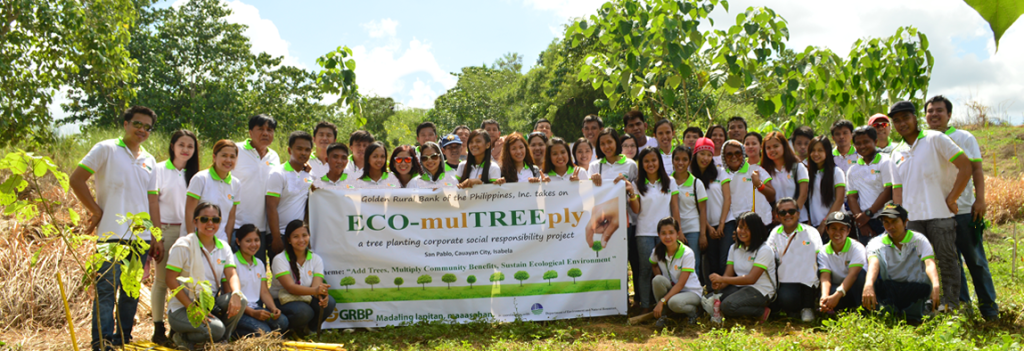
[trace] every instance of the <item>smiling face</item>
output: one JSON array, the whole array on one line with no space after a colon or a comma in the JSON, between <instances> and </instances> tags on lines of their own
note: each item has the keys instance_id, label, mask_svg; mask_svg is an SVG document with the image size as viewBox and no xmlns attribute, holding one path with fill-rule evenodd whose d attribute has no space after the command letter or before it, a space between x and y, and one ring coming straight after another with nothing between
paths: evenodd
<instances>
[{"instance_id":1,"label":"smiling face","mask_svg":"<svg viewBox=\"0 0 1024 351\"><path fill-rule=\"evenodd\" d=\"M347 166L348 162L348 155L343 149L338 149L328 155L328 164L330 168L330 172L335 173L343 172Z\"/></svg>"},{"instance_id":2,"label":"smiling face","mask_svg":"<svg viewBox=\"0 0 1024 351\"><path fill-rule=\"evenodd\" d=\"M668 247L675 246L678 240L678 232L674 226L666 224L662 225L658 228L658 236L662 243Z\"/></svg>"},{"instance_id":3,"label":"smiling face","mask_svg":"<svg viewBox=\"0 0 1024 351\"><path fill-rule=\"evenodd\" d=\"M304 139L296 139L293 145L288 148L288 152L292 161L296 163L303 164L307 163L309 161L312 151L312 144L308 141Z\"/></svg>"},{"instance_id":4,"label":"smiling face","mask_svg":"<svg viewBox=\"0 0 1024 351\"><path fill-rule=\"evenodd\" d=\"M568 166L570 160L569 155L569 151L566 145L558 143L560 144L553 144L551 147L551 159L552 165L556 168L561 169Z\"/></svg>"},{"instance_id":5,"label":"smiling face","mask_svg":"<svg viewBox=\"0 0 1024 351\"><path fill-rule=\"evenodd\" d=\"M863 157L868 157L875 153L876 147L876 142L870 138L867 134L862 134L854 137L854 146L858 154ZM866 160L867 163L872 160Z\"/></svg>"},{"instance_id":6,"label":"smiling face","mask_svg":"<svg viewBox=\"0 0 1024 351\"><path fill-rule=\"evenodd\" d=\"M335 132L331 129L326 127L321 127L315 131L315 133L313 136L315 144L319 152L326 152L327 148L332 144L336 142L336 136Z\"/></svg>"},{"instance_id":7,"label":"smiling face","mask_svg":"<svg viewBox=\"0 0 1024 351\"><path fill-rule=\"evenodd\" d=\"M517 163L522 163L525 159L527 151L527 147L522 139L517 138L517 139L512 140L511 144L509 148L510 155L513 161Z\"/></svg>"},{"instance_id":8,"label":"smiling face","mask_svg":"<svg viewBox=\"0 0 1024 351\"><path fill-rule=\"evenodd\" d=\"M228 172L232 171L236 164L237 156L237 148L233 146L228 146L220 149L213 157L213 165L215 166L215 170L222 172Z\"/></svg>"},{"instance_id":9,"label":"smiling face","mask_svg":"<svg viewBox=\"0 0 1024 351\"><path fill-rule=\"evenodd\" d=\"M759 154L761 150L761 146L760 143L755 136L751 135L752 136L747 136L744 140L744 145L746 153L748 158L757 159L759 158Z\"/></svg>"},{"instance_id":10,"label":"smiling face","mask_svg":"<svg viewBox=\"0 0 1024 351\"><path fill-rule=\"evenodd\" d=\"M200 211L199 216L196 216L193 221L196 229L199 234L204 236L211 237L217 233L220 227L220 213L215 207L207 207ZM206 223L201 222L201 217L205 217L208 219ZM218 223L214 223L214 218L217 218Z\"/></svg>"},{"instance_id":11,"label":"smiling face","mask_svg":"<svg viewBox=\"0 0 1024 351\"><path fill-rule=\"evenodd\" d=\"M412 159L415 155L405 151L401 151L393 154L393 158L395 163L395 169L400 175L404 175L409 174L412 168Z\"/></svg>"},{"instance_id":12,"label":"smiling face","mask_svg":"<svg viewBox=\"0 0 1024 351\"><path fill-rule=\"evenodd\" d=\"M712 152L707 150L704 150L697 152L697 157L696 157L698 164L699 168L703 170L712 165L713 161L714 161Z\"/></svg>"},{"instance_id":13,"label":"smiling face","mask_svg":"<svg viewBox=\"0 0 1024 351\"><path fill-rule=\"evenodd\" d=\"M724 147L722 155L726 165L733 170L738 170L742 165L745 159L741 148L733 144L729 144Z\"/></svg>"},{"instance_id":14,"label":"smiling face","mask_svg":"<svg viewBox=\"0 0 1024 351\"><path fill-rule=\"evenodd\" d=\"M700 134L693 132L687 132L685 133L684 134L684 144L690 148L694 148L697 140L700 138Z\"/></svg>"},{"instance_id":15,"label":"smiling face","mask_svg":"<svg viewBox=\"0 0 1024 351\"><path fill-rule=\"evenodd\" d=\"M736 234L737 240L745 246L748 247L750 246L751 238L751 232L747 226L745 221L737 221L737 228L735 232Z\"/></svg>"},{"instance_id":16,"label":"smiling face","mask_svg":"<svg viewBox=\"0 0 1024 351\"><path fill-rule=\"evenodd\" d=\"M477 135L469 142L468 146L468 150L470 154L472 154L477 162L484 162L483 158L486 151L490 146L483 135Z\"/></svg>"},{"instance_id":17,"label":"smiling face","mask_svg":"<svg viewBox=\"0 0 1024 351\"><path fill-rule=\"evenodd\" d=\"M443 148L443 152L447 160L452 161L458 161L464 149L462 144L449 144Z\"/></svg>"},{"instance_id":18,"label":"smiling face","mask_svg":"<svg viewBox=\"0 0 1024 351\"><path fill-rule=\"evenodd\" d=\"M659 144L659 148L666 149L670 149L672 146L672 139L675 137L674 132L670 124L664 123L659 125L655 131L655 136Z\"/></svg>"},{"instance_id":19,"label":"smiling face","mask_svg":"<svg viewBox=\"0 0 1024 351\"><path fill-rule=\"evenodd\" d=\"M600 132L600 128L599 124L595 121L596 122L588 122L583 124L582 133L585 138L592 141L598 136Z\"/></svg>"},{"instance_id":20,"label":"smiling face","mask_svg":"<svg viewBox=\"0 0 1024 351\"><path fill-rule=\"evenodd\" d=\"M815 143L810 146L810 150L809 155L811 161L818 165L818 169L822 169L824 167L825 159L829 154L824 148L824 144L819 142L820 143Z\"/></svg>"},{"instance_id":21,"label":"smiling face","mask_svg":"<svg viewBox=\"0 0 1024 351\"><path fill-rule=\"evenodd\" d=\"M635 139L631 138L628 138L623 141L622 146L622 154L627 157L631 159L635 157L638 151L636 144Z\"/></svg>"},{"instance_id":22,"label":"smiling face","mask_svg":"<svg viewBox=\"0 0 1024 351\"><path fill-rule=\"evenodd\" d=\"M296 252L304 252L308 248L310 235L308 231L305 227L301 227L294 230L288 237L288 241Z\"/></svg>"},{"instance_id":23,"label":"smiling face","mask_svg":"<svg viewBox=\"0 0 1024 351\"><path fill-rule=\"evenodd\" d=\"M607 134L600 137L599 144L600 149L606 157L610 157L617 156L616 153L617 143L614 137L609 134Z\"/></svg>"},{"instance_id":24,"label":"smiling face","mask_svg":"<svg viewBox=\"0 0 1024 351\"><path fill-rule=\"evenodd\" d=\"M240 235L244 235L238 242L239 250L244 254L250 256L254 256L260 247L260 236L256 230L251 232L242 234Z\"/></svg>"},{"instance_id":25,"label":"smiling face","mask_svg":"<svg viewBox=\"0 0 1024 351\"><path fill-rule=\"evenodd\" d=\"M747 133L747 129L743 122L737 121L732 121L727 124L728 131L728 135L729 139L736 140L738 141L743 139L743 138Z\"/></svg>"},{"instance_id":26,"label":"smiling face","mask_svg":"<svg viewBox=\"0 0 1024 351\"><path fill-rule=\"evenodd\" d=\"M721 148L726 140L726 134L722 128L714 128L711 134L710 138L714 144L715 152L721 152Z\"/></svg>"},{"instance_id":27,"label":"smiling face","mask_svg":"<svg viewBox=\"0 0 1024 351\"><path fill-rule=\"evenodd\" d=\"M655 153L650 152L643 156L642 165L644 169L647 173L649 177L658 177L658 171L661 166L660 163L661 157Z\"/></svg>"},{"instance_id":28,"label":"smiling face","mask_svg":"<svg viewBox=\"0 0 1024 351\"><path fill-rule=\"evenodd\" d=\"M441 158L437 151L432 147L424 147L421 151L421 165L431 174L435 174L438 170L440 166L441 162ZM436 155L438 157L432 157Z\"/></svg>"},{"instance_id":29,"label":"smiling face","mask_svg":"<svg viewBox=\"0 0 1024 351\"><path fill-rule=\"evenodd\" d=\"M885 119L880 119L875 121L871 126L876 129L877 133L877 142L888 141L891 131L890 121Z\"/></svg>"},{"instance_id":30,"label":"smiling face","mask_svg":"<svg viewBox=\"0 0 1024 351\"><path fill-rule=\"evenodd\" d=\"M187 136L182 136L174 143L173 148L174 152L173 159L182 161L187 160L191 158L195 151L195 142L191 137Z\"/></svg>"},{"instance_id":31,"label":"smiling face","mask_svg":"<svg viewBox=\"0 0 1024 351\"><path fill-rule=\"evenodd\" d=\"M378 146L372 153L369 160L368 159L369 168L373 170L379 170L384 169L385 165L387 161L387 157L386 153L384 149Z\"/></svg>"},{"instance_id":32,"label":"smiling face","mask_svg":"<svg viewBox=\"0 0 1024 351\"><path fill-rule=\"evenodd\" d=\"M532 156L534 160L537 164L542 164L544 159L544 154L546 150L546 145L543 139L539 137L535 137L530 139L530 143L529 148Z\"/></svg>"},{"instance_id":33,"label":"smiling face","mask_svg":"<svg viewBox=\"0 0 1024 351\"><path fill-rule=\"evenodd\" d=\"M136 112L130 121L126 121L122 124L125 130L125 136L133 140L137 143L141 143L147 140L153 127L153 120L150 116Z\"/></svg>"},{"instance_id":34,"label":"smiling face","mask_svg":"<svg viewBox=\"0 0 1024 351\"><path fill-rule=\"evenodd\" d=\"M437 140L436 132L434 128L428 128L424 128L419 131L417 135L417 141L419 145L423 145L428 142L435 141Z\"/></svg>"},{"instance_id":35,"label":"smiling face","mask_svg":"<svg viewBox=\"0 0 1024 351\"><path fill-rule=\"evenodd\" d=\"M917 136L915 135L918 131L917 122L918 124L917 118L914 114L908 111L901 112L898 112L892 116L891 116L893 123L892 127L905 139Z\"/></svg>"},{"instance_id":36,"label":"smiling face","mask_svg":"<svg viewBox=\"0 0 1024 351\"><path fill-rule=\"evenodd\" d=\"M776 212L779 217L780 221L784 227L789 228L795 228L799 223L800 216L795 203L787 201L777 205Z\"/></svg>"},{"instance_id":37,"label":"smiling face","mask_svg":"<svg viewBox=\"0 0 1024 351\"><path fill-rule=\"evenodd\" d=\"M540 122L539 124L538 122L534 131L537 132L541 132L545 134L548 138L552 138L553 134L551 130L551 124L547 122Z\"/></svg>"},{"instance_id":38,"label":"smiling face","mask_svg":"<svg viewBox=\"0 0 1024 351\"><path fill-rule=\"evenodd\" d=\"M775 162L776 166L785 166L784 161L784 147L782 143L776 138L769 138L765 143L765 147L764 147L766 155L768 158Z\"/></svg>"},{"instance_id":39,"label":"smiling face","mask_svg":"<svg viewBox=\"0 0 1024 351\"><path fill-rule=\"evenodd\" d=\"M593 149L589 143L581 143L576 147L575 158L580 165L589 165L590 162L593 156Z\"/></svg>"},{"instance_id":40,"label":"smiling face","mask_svg":"<svg viewBox=\"0 0 1024 351\"><path fill-rule=\"evenodd\" d=\"M688 169L690 162L690 158L691 158L689 154L685 152L674 152L672 159L673 167L674 170L678 170L680 171Z\"/></svg>"},{"instance_id":41,"label":"smiling face","mask_svg":"<svg viewBox=\"0 0 1024 351\"><path fill-rule=\"evenodd\" d=\"M850 232L850 227L840 223L832 223L827 226L826 229L831 242L836 243L845 243L846 239Z\"/></svg>"},{"instance_id":42,"label":"smiling face","mask_svg":"<svg viewBox=\"0 0 1024 351\"><path fill-rule=\"evenodd\" d=\"M269 123L265 123L265 124L257 126L249 130L249 138L251 139L251 143L253 147L260 149L268 147L274 141L275 130L271 128Z\"/></svg>"},{"instance_id":43,"label":"smiling face","mask_svg":"<svg viewBox=\"0 0 1024 351\"><path fill-rule=\"evenodd\" d=\"M949 111L948 111L944 102L939 101L937 102L926 104L926 120L930 129L945 132L948 128L948 124L951 118Z\"/></svg>"}]
</instances>

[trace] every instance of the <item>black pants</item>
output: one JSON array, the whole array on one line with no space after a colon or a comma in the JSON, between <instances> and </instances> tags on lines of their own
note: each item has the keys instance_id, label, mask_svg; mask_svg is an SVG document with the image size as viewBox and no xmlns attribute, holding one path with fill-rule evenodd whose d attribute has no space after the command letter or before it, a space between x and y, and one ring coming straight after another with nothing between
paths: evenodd
<instances>
[{"instance_id":1,"label":"black pants","mask_svg":"<svg viewBox=\"0 0 1024 351\"><path fill-rule=\"evenodd\" d=\"M771 307L773 311L785 311L788 315L799 317L800 311L804 308L815 308L819 302L820 294L820 288L810 287L801 283L780 283L777 293L778 297Z\"/></svg>"},{"instance_id":2,"label":"black pants","mask_svg":"<svg viewBox=\"0 0 1024 351\"><path fill-rule=\"evenodd\" d=\"M901 316L905 316L908 321L918 322L921 320L925 300L929 298L931 293L931 287L929 284L914 282L903 282L879 279L875 283L874 287L878 303L886 309L891 310Z\"/></svg>"}]
</instances>

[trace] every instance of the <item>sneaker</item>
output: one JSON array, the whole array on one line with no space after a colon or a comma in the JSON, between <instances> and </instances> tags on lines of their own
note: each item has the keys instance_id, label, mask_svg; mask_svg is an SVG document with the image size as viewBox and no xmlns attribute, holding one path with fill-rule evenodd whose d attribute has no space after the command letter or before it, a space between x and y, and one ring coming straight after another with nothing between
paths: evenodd
<instances>
[{"instance_id":1,"label":"sneaker","mask_svg":"<svg viewBox=\"0 0 1024 351\"><path fill-rule=\"evenodd\" d=\"M688 325L696 325L697 323L697 314L692 314L687 317L687 321Z\"/></svg>"},{"instance_id":2,"label":"sneaker","mask_svg":"<svg viewBox=\"0 0 1024 351\"><path fill-rule=\"evenodd\" d=\"M922 315L927 316L935 316L935 311L933 308L933 304L932 300L929 299L925 301ZM941 304L940 307L941 309Z\"/></svg>"},{"instance_id":3,"label":"sneaker","mask_svg":"<svg viewBox=\"0 0 1024 351\"><path fill-rule=\"evenodd\" d=\"M351 328L347 328L343 330L344 333L349 334L356 332L354 331L356 330Z\"/></svg>"},{"instance_id":4,"label":"sneaker","mask_svg":"<svg viewBox=\"0 0 1024 351\"><path fill-rule=\"evenodd\" d=\"M813 310L810 308L803 308L801 312L801 320L804 322L809 323L814 321L815 320L815 316Z\"/></svg>"},{"instance_id":5,"label":"sneaker","mask_svg":"<svg viewBox=\"0 0 1024 351\"><path fill-rule=\"evenodd\" d=\"M371 327L367 327L364 329L368 332L376 332L378 331L377 328Z\"/></svg>"},{"instance_id":6,"label":"sneaker","mask_svg":"<svg viewBox=\"0 0 1024 351\"><path fill-rule=\"evenodd\" d=\"M179 333L175 333L172 338L176 348L188 350L194 350L194 345L193 345L184 339L183 334Z\"/></svg>"},{"instance_id":7,"label":"sneaker","mask_svg":"<svg viewBox=\"0 0 1024 351\"><path fill-rule=\"evenodd\" d=\"M758 323L766 323L767 320L770 314L771 310L769 307L765 307L765 311L764 313L759 320Z\"/></svg>"},{"instance_id":8,"label":"sneaker","mask_svg":"<svg viewBox=\"0 0 1024 351\"><path fill-rule=\"evenodd\" d=\"M666 326L667 320L667 316L663 315L656 321L655 325L655 329L662 329Z\"/></svg>"}]
</instances>

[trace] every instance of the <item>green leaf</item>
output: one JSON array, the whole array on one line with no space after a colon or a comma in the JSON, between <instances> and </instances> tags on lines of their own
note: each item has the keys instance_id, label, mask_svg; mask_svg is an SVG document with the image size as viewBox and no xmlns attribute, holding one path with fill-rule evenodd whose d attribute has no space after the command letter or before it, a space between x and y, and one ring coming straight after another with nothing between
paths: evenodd
<instances>
[{"instance_id":1,"label":"green leaf","mask_svg":"<svg viewBox=\"0 0 1024 351\"><path fill-rule=\"evenodd\" d=\"M681 76L677 75L672 75L667 79L667 83L672 89L676 89L678 88L681 81Z\"/></svg>"},{"instance_id":2,"label":"green leaf","mask_svg":"<svg viewBox=\"0 0 1024 351\"><path fill-rule=\"evenodd\" d=\"M30 260L30 267L35 267L41 254L42 248L36 250L36 251L33 255Z\"/></svg>"},{"instance_id":3,"label":"green leaf","mask_svg":"<svg viewBox=\"0 0 1024 351\"><path fill-rule=\"evenodd\" d=\"M1005 32L1024 12L1024 1L1016 0L965 0L966 3L973 8L989 23L990 27L994 34L996 45L996 49L998 52L999 41Z\"/></svg>"},{"instance_id":4,"label":"green leaf","mask_svg":"<svg viewBox=\"0 0 1024 351\"><path fill-rule=\"evenodd\" d=\"M760 115L764 117L769 117L774 113L775 109L775 104L770 100L759 100L757 103L757 110Z\"/></svg>"},{"instance_id":5,"label":"green leaf","mask_svg":"<svg viewBox=\"0 0 1024 351\"><path fill-rule=\"evenodd\" d=\"M68 207L69 217L71 221L73 226L77 226L80 220L80 217L78 213L72 208Z\"/></svg>"},{"instance_id":6,"label":"green leaf","mask_svg":"<svg viewBox=\"0 0 1024 351\"><path fill-rule=\"evenodd\" d=\"M143 264L139 256L137 255L131 259L127 265L122 264L120 278L123 290L132 298L138 298L140 292L142 276L143 276Z\"/></svg>"}]
</instances>

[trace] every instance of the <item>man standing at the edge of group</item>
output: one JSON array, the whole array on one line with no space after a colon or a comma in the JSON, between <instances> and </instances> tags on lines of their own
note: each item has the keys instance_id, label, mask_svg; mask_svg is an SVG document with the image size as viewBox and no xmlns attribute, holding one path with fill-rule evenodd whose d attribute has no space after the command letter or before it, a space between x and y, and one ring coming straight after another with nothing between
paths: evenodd
<instances>
[{"instance_id":1,"label":"man standing at the edge of group","mask_svg":"<svg viewBox=\"0 0 1024 351\"><path fill-rule=\"evenodd\" d=\"M934 249L940 271L942 293L941 304L935 310L945 311L958 305L961 276L955 243L956 237L954 216L958 211L957 201L969 182L971 174L971 165L964 153L950 138L940 132L920 129L915 106L909 101L901 101L892 105L888 114L893 122L893 127L905 140L894 148L891 158L894 203L903 205L909 212L908 228L925 235Z\"/></svg>"}]
</instances>

